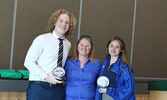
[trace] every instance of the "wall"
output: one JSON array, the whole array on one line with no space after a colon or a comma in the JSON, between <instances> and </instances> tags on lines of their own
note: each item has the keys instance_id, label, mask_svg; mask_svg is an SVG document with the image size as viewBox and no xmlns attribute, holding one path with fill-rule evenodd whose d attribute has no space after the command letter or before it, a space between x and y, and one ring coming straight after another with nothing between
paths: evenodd
<instances>
[{"instance_id":1,"label":"wall","mask_svg":"<svg viewBox=\"0 0 167 100\"><path fill-rule=\"evenodd\" d=\"M76 17L78 21L81 20L81 25L80 23L75 32L69 39L72 43L72 48L79 35L87 34L93 37L93 40L95 48L95 56L102 61L105 59L106 45L109 39L113 36L120 36L125 41L127 50L128 56L133 66L134 72L135 77L147 77L162 78L166 78L167 74L165 71L167 70L167 64L166 60L167 50L166 42L167 20L167 13L165 13L167 8L166 4L167 0L104 0L45 0L47 1L42 0L0 0L0 63L0 69L7 69L11 67L14 69L25 69L23 65L25 56L33 40L37 35L42 34L46 32L47 22L50 15L56 10L60 8L66 9L72 12ZM13 25L14 21L14 9L16 6L15 1L17 4L15 25ZM80 10L80 3L83 6ZM12 43L12 36L15 39ZM13 55L10 53L13 49ZM81 18L79 15L81 12ZM11 47L13 42L13 48Z\"/></svg>"}]
</instances>

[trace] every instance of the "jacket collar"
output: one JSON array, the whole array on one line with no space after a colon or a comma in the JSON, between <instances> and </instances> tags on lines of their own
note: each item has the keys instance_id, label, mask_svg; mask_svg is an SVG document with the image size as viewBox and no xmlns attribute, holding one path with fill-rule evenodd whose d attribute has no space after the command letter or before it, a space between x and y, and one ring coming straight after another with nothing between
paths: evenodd
<instances>
[{"instance_id":1,"label":"jacket collar","mask_svg":"<svg viewBox=\"0 0 167 100\"><path fill-rule=\"evenodd\" d=\"M119 56L116 62L115 62L113 67L112 70L114 72L117 74L118 74L120 69L125 69L123 68L122 67L121 65L123 64L121 60L120 56ZM111 59L111 56L109 56L106 60L104 67L105 65L106 67L107 62Z\"/></svg>"}]
</instances>

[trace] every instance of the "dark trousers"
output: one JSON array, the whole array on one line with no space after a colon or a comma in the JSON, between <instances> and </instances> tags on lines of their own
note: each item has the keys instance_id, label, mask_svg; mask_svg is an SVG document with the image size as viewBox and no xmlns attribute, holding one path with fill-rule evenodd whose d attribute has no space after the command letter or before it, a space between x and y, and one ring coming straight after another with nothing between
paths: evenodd
<instances>
[{"instance_id":1,"label":"dark trousers","mask_svg":"<svg viewBox=\"0 0 167 100\"><path fill-rule=\"evenodd\" d=\"M31 82L30 81L29 86L27 90L27 100L64 100L65 96L65 87L62 85L52 86L48 86L40 84L36 84L36 83Z\"/></svg>"}]
</instances>

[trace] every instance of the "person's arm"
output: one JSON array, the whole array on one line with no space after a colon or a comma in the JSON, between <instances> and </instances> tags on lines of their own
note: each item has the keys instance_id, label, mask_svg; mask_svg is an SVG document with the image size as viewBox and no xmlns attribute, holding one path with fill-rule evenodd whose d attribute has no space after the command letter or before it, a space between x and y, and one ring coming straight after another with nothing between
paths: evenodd
<instances>
[{"instance_id":1,"label":"person's arm","mask_svg":"<svg viewBox=\"0 0 167 100\"><path fill-rule=\"evenodd\" d=\"M47 77L47 73L46 73L38 66L37 61L40 56L42 53L43 49L43 45L45 44L41 37L39 35L33 42L28 51L25 59L24 65L30 72L31 73L35 74L35 75L40 77L41 79L45 79Z\"/></svg>"},{"instance_id":2,"label":"person's arm","mask_svg":"<svg viewBox=\"0 0 167 100\"><path fill-rule=\"evenodd\" d=\"M134 79L132 73L129 73L129 70L127 65L125 69L126 70L122 69L120 77L118 78L118 82L116 86L118 87L114 88L108 89L107 88L106 93L112 97L117 100L128 100L128 99L134 92L134 84L135 86L134 81Z\"/></svg>"}]
</instances>

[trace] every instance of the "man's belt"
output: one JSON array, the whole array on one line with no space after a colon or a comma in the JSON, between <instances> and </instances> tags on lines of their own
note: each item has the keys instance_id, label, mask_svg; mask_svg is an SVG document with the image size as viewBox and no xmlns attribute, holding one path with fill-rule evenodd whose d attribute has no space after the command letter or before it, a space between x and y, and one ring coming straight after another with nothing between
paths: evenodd
<instances>
[{"instance_id":1,"label":"man's belt","mask_svg":"<svg viewBox=\"0 0 167 100\"><path fill-rule=\"evenodd\" d=\"M53 84L51 84L47 82L39 81L30 81L30 83L33 83L46 86L53 87L62 86L63 84L64 83L59 84L61 83Z\"/></svg>"}]
</instances>

